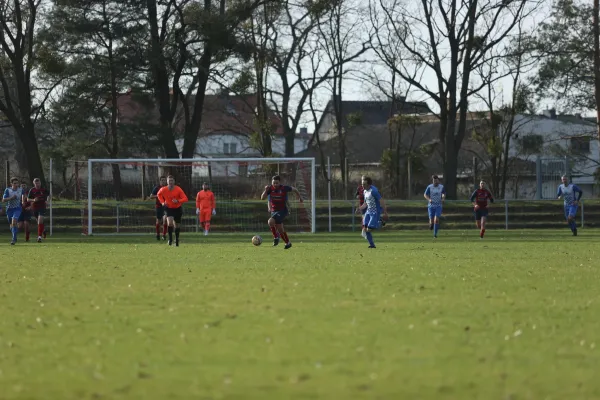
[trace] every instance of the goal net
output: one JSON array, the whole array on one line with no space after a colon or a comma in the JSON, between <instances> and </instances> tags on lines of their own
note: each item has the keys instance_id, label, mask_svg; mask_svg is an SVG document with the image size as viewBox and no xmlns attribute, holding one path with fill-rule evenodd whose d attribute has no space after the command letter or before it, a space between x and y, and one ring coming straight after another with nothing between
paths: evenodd
<instances>
[{"instance_id":1,"label":"goal net","mask_svg":"<svg viewBox=\"0 0 600 400\"><path fill-rule=\"evenodd\" d=\"M216 196L216 212L211 221L211 232L268 232L267 221L270 215L266 200L259 200L265 186L270 184L272 176L280 175L282 184L296 187L302 195L303 203L297 202L297 196L290 192L288 205L290 213L285 222L286 230L293 232L315 232L315 162L313 158L207 158L197 159L89 159L87 166L87 182L82 188L81 196L87 199L82 214L82 233L90 235L113 234L155 234L155 223L156 217L155 200L149 197L162 176L173 175L190 200L183 205L182 232L201 232L195 204L196 195L202 188L203 183L207 183Z\"/></svg>"}]
</instances>

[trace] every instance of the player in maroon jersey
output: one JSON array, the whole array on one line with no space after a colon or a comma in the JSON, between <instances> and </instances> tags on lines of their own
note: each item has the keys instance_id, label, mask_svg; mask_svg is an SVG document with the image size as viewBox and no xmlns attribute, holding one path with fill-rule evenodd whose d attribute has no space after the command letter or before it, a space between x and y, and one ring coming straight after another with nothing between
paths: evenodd
<instances>
[{"instance_id":1,"label":"player in maroon jersey","mask_svg":"<svg viewBox=\"0 0 600 400\"><path fill-rule=\"evenodd\" d=\"M475 190L472 195L470 199L474 206L474 210L477 228L480 229L480 238L483 239L485 233L485 229L488 215L488 201L493 204L494 199L490 191L485 188L485 181L481 180L479 185L479 189Z\"/></svg>"},{"instance_id":2,"label":"player in maroon jersey","mask_svg":"<svg viewBox=\"0 0 600 400\"><path fill-rule=\"evenodd\" d=\"M160 227L162 224L162 240L166 240L166 237L168 229L167 218L165 214L165 210L162 204L159 200L157 196L158 193L161 188L167 186L167 177L161 176L159 179L159 185L155 186L152 191L149 197L151 199L155 199L156 220L155 224L156 232L156 239L160 240Z\"/></svg>"},{"instance_id":3,"label":"player in maroon jersey","mask_svg":"<svg viewBox=\"0 0 600 400\"><path fill-rule=\"evenodd\" d=\"M38 177L33 180L34 187L30 189L28 196L28 200L32 205L33 216L36 218L38 227L38 237L37 241L42 243L42 235L45 239L46 235L44 225L44 217L46 209L46 205L49 197L49 192L45 189L41 187L41 181Z\"/></svg>"},{"instance_id":4,"label":"player in maroon jersey","mask_svg":"<svg viewBox=\"0 0 600 400\"><path fill-rule=\"evenodd\" d=\"M22 212L18 220L18 230L24 230L25 234L25 241L28 242L30 238L30 221L32 216L31 211L32 211L31 204L28 199L27 185L24 183L21 184L22 194L21 198L22 206Z\"/></svg>"},{"instance_id":5,"label":"player in maroon jersey","mask_svg":"<svg viewBox=\"0 0 600 400\"><path fill-rule=\"evenodd\" d=\"M295 192L299 201L304 202L298 190L293 187L280 184L281 179L279 175L277 175L272 177L272 184L265 186L263 193L261 195L261 200L265 200L268 196L269 201L271 216L268 221L268 223L274 239L273 246L277 246L281 237L286 244L284 248L287 249L293 247L283 226L283 221L289 213L288 206L288 192Z\"/></svg>"}]
</instances>

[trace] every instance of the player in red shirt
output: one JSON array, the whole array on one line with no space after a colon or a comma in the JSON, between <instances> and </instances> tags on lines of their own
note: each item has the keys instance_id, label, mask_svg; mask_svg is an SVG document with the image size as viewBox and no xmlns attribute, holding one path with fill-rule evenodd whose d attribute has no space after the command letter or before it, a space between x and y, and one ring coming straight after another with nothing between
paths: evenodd
<instances>
[{"instance_id":1,"label":"player in red shirt","mask_svg":"<svg viewBox=\"0 0 600 400\"><path fill-rule=\"evenodd\" d=\"M161 188L167 185L167 179L164 175L159 178L159 185L155 186L152 191L149 197L151 199L155 199L156 223L155 221L156 235L156 239L160 241L160 228L162 223L163 227L162 232L162 240L166 240L166 237L168 229L167 219L165 214L165 210L162 204L158 199L157 194Z\"/></svg>"},{"instance_id":2,"label":"player in red shirt","mask_svg":"<svg viewBox=\"0 0 600 400\"><path fill-rule=\"evenodd\" d=\"M485 181L481 179L479 189L475 190L471 196L470 200L473 204L477 228L480 229L480 238L483 239L485 233L485 229L488 215L488 201L493 204L494 199L490 191L485 188Z\"/></svg>"},{"instance_id":3,"label":"player in red shirt","mask_svg":"<svg viewBox=\"0 0 600 400\"><path fill-rule=\"evenodd\" d=\"M261 201L268 197L271 216L268 221L268 223L274 239L273 246L277 246L281 237L286 244L284 248L287 249L293 247L284 229L283 224L285 217L289 214L288 205L288 192L295 192L299 201L304 202L298 190L292 186L281 185L281 177L278 175L272 177L272 184L265 186L263 193L261 195Z\"/></svg>"},{"instance_id":4,"label":"player in red shirt","mask_svg":"<svg viewBox=\"0 0 600 400\"><path fill-rule=\"evenodd\" d=\"M356 208L357 212L361 212L363 216L366 212L366 208L361 209L361 207L364 203L364 188L361 183L357 188L356 193L355 191L355 196L358 201L358 204ZM364 224L362 226L361 236L366 239L366 228ZM364 178L364 176L360 178ZM364 223L364 218L363 221Z\"/></svg>"},{"instance_id":5,"label":"player in red shirt","mask_svg":"<svg viewBox=\"0 0 600 400\"><path fill-rule=\"evenodd\" d=\"M32 205L33 216L36 218L38 226L38 237L37 241L42 243L42 234L44 237L46 236L44 226L44 217L46 209L46 205L49 197L49 192L45 189L41 187L41 181L38 177L33 180L34 187L29 191L28 196L28 200Z\"/></svg>"}]
</instances>

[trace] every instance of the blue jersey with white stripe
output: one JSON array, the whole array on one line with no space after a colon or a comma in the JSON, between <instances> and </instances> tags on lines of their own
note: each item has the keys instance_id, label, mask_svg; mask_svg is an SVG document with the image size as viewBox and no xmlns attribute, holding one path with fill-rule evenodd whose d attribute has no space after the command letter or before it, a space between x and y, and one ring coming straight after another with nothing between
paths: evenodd
<instances>
[{"instance_id":1,"label":"blue jersey with white stripe","mask_svg":"<svg viewBox=\"0 0 600 400\"><path fill-rule=\"evenodd\" d=\"M9 209L14 209L21 208L21 199L23 192L22 188L18 187L15 191L12 187L7 187L9 188L6 188L3 195L3 199L9 198L13 196L13 194L17 196L13 199L7 202L7 204L6 208Z\"/></svg>"},{"instance_id":2,"label":"blue jersey with white stripe","mask_svg":"<svg viewBox=\"0 0 600 400\"><path fill-rule=\"evenodd\" d=\"M373 214L379 214L381 210L380 200L382 199L381 195L376 187L371 185L369 189L364 189L364 198L367 205L367 212Z\"/></svg>"},{"instance_id":3,"label":"blue jersey with white stripe","mask_svg":"<svg viewBox=\"0 0 600 400\"><path fill-rule=\"evenodd\" d=\"M565 207L566 206L571 206L574 202L579 200L581 197L583 192L578 186L571 183L567 184L567 185L563 184L559 185L557 192L557 197L563 197ZM576 193L580 193L578 197L576 197Z\"/></svg>"},{"instance_id":4,"label":"blue jersey with white stripe","mask_svg":"<svg viewBox=\"0 0 600 400\"><path fill-rule=\"evenodd\" d=\"M431 200L428 207L442 207L442 196L446 194L445 187L441 184L435 185L431 184L426 188L425 193Z\"/></svg>"}]
</instances>

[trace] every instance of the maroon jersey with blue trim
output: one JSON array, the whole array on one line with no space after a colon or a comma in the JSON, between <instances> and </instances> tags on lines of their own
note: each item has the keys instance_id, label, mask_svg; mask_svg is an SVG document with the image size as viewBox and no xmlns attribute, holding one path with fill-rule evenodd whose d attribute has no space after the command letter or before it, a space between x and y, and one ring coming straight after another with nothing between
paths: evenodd
<instances>
[{"instance_id":1,"label":"maroon jersey with blue trim","mask_svg":"<svg viewBox=\"0 0 600 400\"><path fill-rule=\"evenodd\" d=\"M34 187L29 190L28 196L29 199L41 199L32 203L32 208L35 210L44 209L46 206L46 201L49 195L49 193L46 189L42 188L38 189Z\"/></svg>"},{"instance_id":2,"label":"maroon jersey with blue trim","mask_svg":"<svg viewBox=\"0 0 600 400\"><path fill-rule=\"evenodd\" d=\"M358 186L355 196L359 199L359 205L363 205L364 203L364 187L361 185L362 186Z\"/></svg>"},{"instance_id":3,"label":"maroon jersey with blue trim","mask_svg":"<svg viewBox=\"0 0 600 400\"><path fill-rule=\"evenodd\" d=\"M281 185L277 188L271 185L267 192L268 197L269 195L269 200L270 208L271 212L283 211L287 210L288 193L292 191L292 187L283 185Z\"/></svg>"},{"instance_id":4,"label":"maroon jersey with blue trim","mask_svg":"<svg viewBox=\"0 0 600 400\"><path fill-rule=\"evenodd\" d=\"M493 203L494 200L492 195L490 191L486 189L478 189L472 194L471 199L471 201L476 203L478 205L480 209L484 209L487 208L488 202L488 200Z\"/></svg>"}]
</instances>

